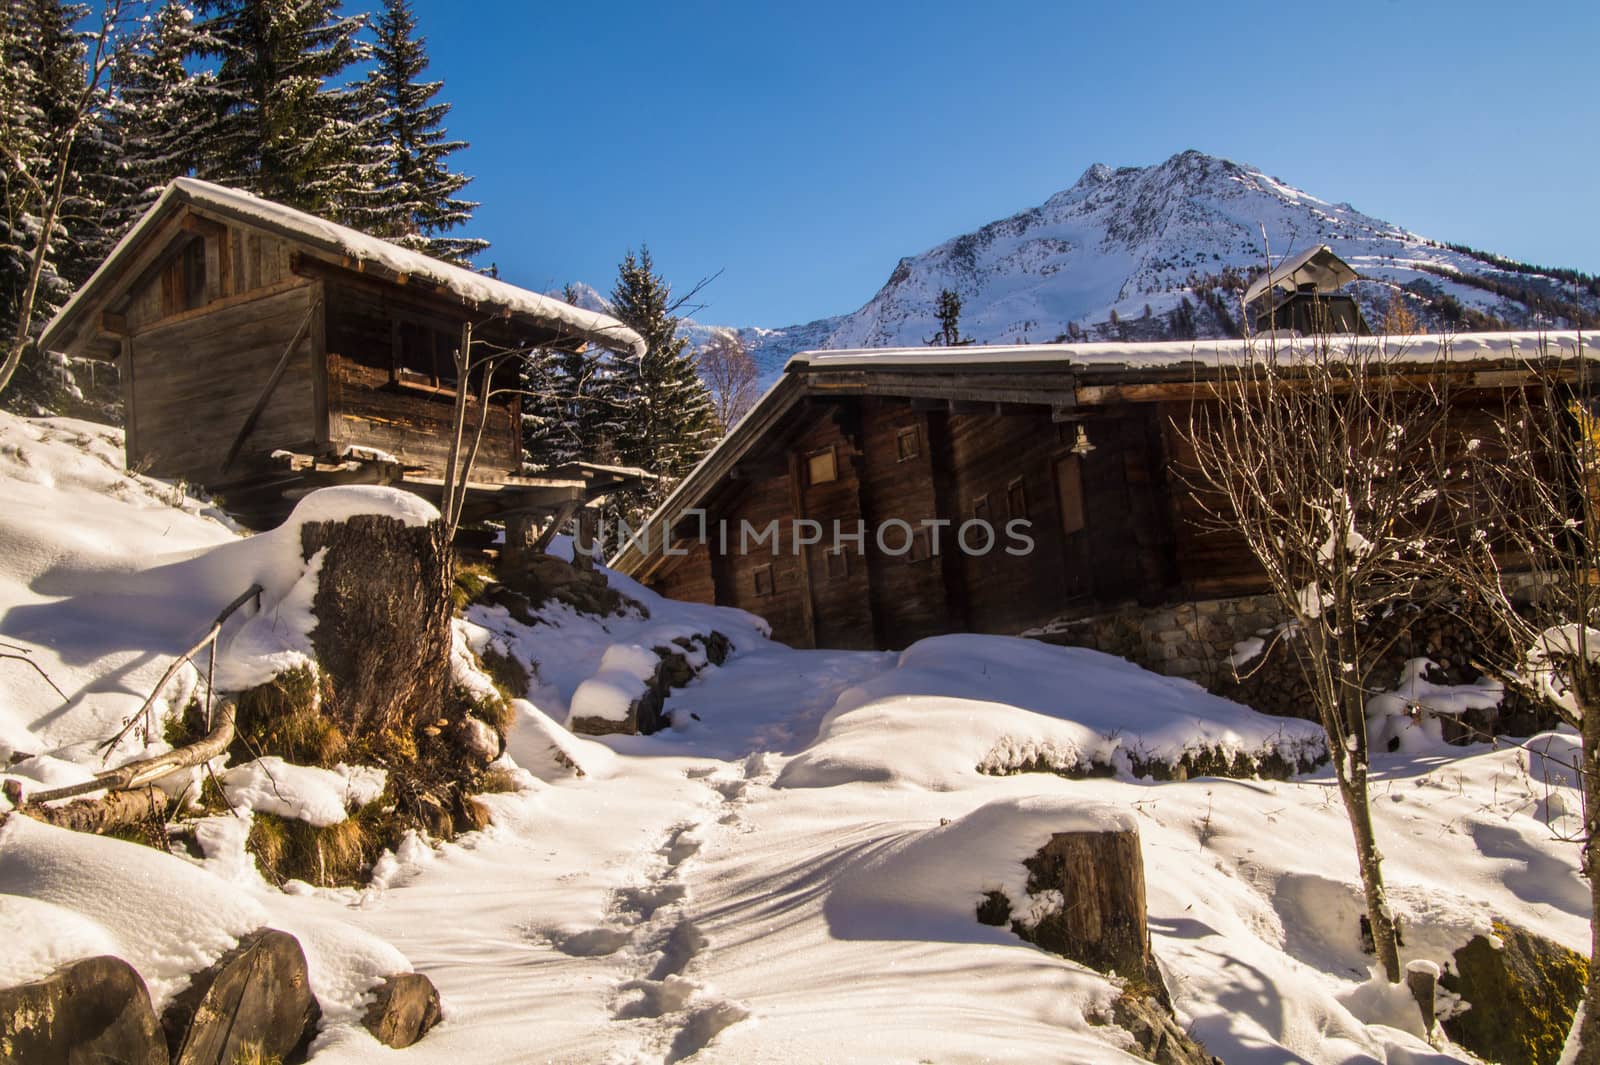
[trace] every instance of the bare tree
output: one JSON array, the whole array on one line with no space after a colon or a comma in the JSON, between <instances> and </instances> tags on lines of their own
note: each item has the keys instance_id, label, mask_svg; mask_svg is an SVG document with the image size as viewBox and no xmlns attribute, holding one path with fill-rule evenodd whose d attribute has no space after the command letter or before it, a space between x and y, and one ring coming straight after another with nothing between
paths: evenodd
<instances>
[{"instance_id":1,"label":"bare tree","mask_svg":"<svg viewBox=\"0 0 1600 1065\"><path fill-rule=\"evenodd\" d=\"M755 362L738 336L730 330L718 329L698 354L698 372L712 395L714 413L724 435L754 404L759 396L758 387L759 370Z\"/></svg>"},{"instance_id":2,"label":"bare tree","mask_svg":"<svg viewBox=\"0 0 1600 1065\"><path fill-rule=\"evenodd\" d=\"M1506 393L1505 406L1484 434L1464 439L1465 462L1440 470L1439 481L1451 489L1461 520L1460 550L1452 557L1451 575L1495 630L1480 645L1481 667L1551 708L1580 732L1583 811L1580 869L1589 880L1594 913L1600 913L1600 626L1600 421L1596 409L1600 378L1580 339L1563 350L1548 342L1526 357L1527 383ZM1583 1003L1575 1022L1564 1060L1590 1065L1600 1064L1600 930L1591 919L1591 959Z\"/></svg>"},{"instance_id":3,"label":"bare tree","mask_svg":"<svg viewBox=\"0 0 1600 1065\"><path fill-rule=\"evenodd\" d=\"M51 241L57 237L61 213L70 191L70 178L79 143L87 128L109 103L107 85L115 57L114 36L122 17L123 0L105 0L97 29L89 44L84 82L67 107L65 126L44 144L43 166L32 165L22 150L23 139L9 125L20 117L8 108L0 116L0 156L4 159L9 202L13 210L27 221L35 242L28 254L25 281L17 307L14 333L7 339L5 357L0 363L0 393L9 385L29 344L34 315Z\"/></svg>"},{"instance_id":4,"label":"bare tree","mask_svg":"<svg viewBox=\"0 0 1600 1065\"><path fill-rule=\"evenodd\" d=\"M1351 825L1372 938L1379 962L1391 983L1401 979L1394 917L1388 904L1370 806L1366 704L1375 670L1414 613L1408 608L1437 594L1438 581L1424 566L1433 520L1432 454L1444 430L1443 377L1426 368L1401 376L1388 364L1391 354L1366 341L1338 350L1326 336L1280 347L1278 341L1249 346L1241 362L1219 364L1210 402L1196 403L1180 435L1193 451L1193 467L1183 473L1218 533L1241 537L1289 620L1270 653L1287 655L1303 681L1327 738L1337 786Z\"/></svg>"}]
</instances>

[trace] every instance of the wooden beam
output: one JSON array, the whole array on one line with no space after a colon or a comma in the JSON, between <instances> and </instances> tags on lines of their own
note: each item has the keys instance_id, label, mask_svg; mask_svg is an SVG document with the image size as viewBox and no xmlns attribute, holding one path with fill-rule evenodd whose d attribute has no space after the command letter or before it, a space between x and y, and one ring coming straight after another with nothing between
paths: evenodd
<instances>
[{"instance_id":1,"label":"wooden beam","mask_svg":"<svg viewBox=\"0 0 1600 1065\"><path fill-rule=\"evenodd\" d=\"M797 552L800 581L802 618L807 647L817 647L816 626L809 559L809 551L804 547L800 547ZM801 479L802 470L799 452L791 451L789 458L789 468L792 520L797 522L805 517L804 498L804 489Z\"/></svg>"},{"instance_id":2,"label":"wooden beam","mask_svg":"<svg viewBox=\"0 0 1600 1065\"><path fill-rule=\"evenodd\" d=\"M1232 395L1237 386L1233 381L1201 380L1079 386L1076 392L1077 403L1084 406L1099 406L1117 403L1146 403L1203 400ZM1437 372L1419 372L1382 375L1383 380L1407 390L1423 390L1433 387L1506 389L1539 383L1543 377L1530 369L1503 369L1476 371L1464 368ZM1288 377L1278 381L1277 390L1282 393L1322 387L1320 383ZM1577 380L1577 369L1560 371L1556 378L1563 381ZM1262 393L1266 387L1262 382L1250 382L1247 387L1251 393Z\"/></svg>"},{"instance_id":3,"label":"wooden beam","mask_svg":"<svg viewBox=\"0 0 1600 1065\"><path fill-rule=\"evenodd\" d=\"M820 396L856 395L897 396L912 400L973 401L1035 405L1068 404L1076 401L1076 382L1072 375L1059 372L1048 374L941 372L852 370L806 374L806 388Z\"/></svg>"}]
</instances>

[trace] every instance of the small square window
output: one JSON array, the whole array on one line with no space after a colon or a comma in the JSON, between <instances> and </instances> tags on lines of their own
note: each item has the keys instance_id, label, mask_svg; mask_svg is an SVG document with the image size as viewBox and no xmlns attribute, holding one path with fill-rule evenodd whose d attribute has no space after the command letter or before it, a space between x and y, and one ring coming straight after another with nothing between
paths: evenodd
<instances>
[{"instance_id":1,"label":"small square window","mask_svg":"<svg viewBox=\"0 0 1600 1065\"><path fill-rule=\"evenodd\" d=\"M772 596L774 590L773 569L771 565L765 565L755 569L753 574L754 584L754 594L758 597Z\"/></svg>"},{"instance_id":2,"label":"small square window","mask_svg":"<svg viewBox=\"0 0 1600 1065\"><path fill-rule=\"evenodd\" d=\"M899 429L897 435L897 461L902 462L911 460L920 456L920 435L917 426L913 425Z\"/></svg>"},{"instance_id":3,"label":"small square window","mask_svg":"<svg viewBox=\"0 0 1600 1065\"><path fill-rule=\"evenodd\" d=\"M1019 478L1009 482L1007 489L1007 501L1008 517L1012 520L1028 518L1027 495L1023 479Z\"/></svg>"},{"instance_id":4,"label":"small square window","mask_svg":"<svg viewBox=\"0 0 1600 1065\"><path fill-rule=\"evenodd\" d=\"M834 449L830 447L810 454L807 458L808 485L817 485L837 481L837 463Z\"/></svg>"},{"instance_id":5,"label":"small square window","mask_svg":"<svg viewBox=\"0 0 1600 1065\"><path fill-rule=\"evenodd\" d=\"M825 555L826 575L829 580L848 578L849 572L848 556L842 547L835 547L827 550Z\"/></svg>"}]
</instances>

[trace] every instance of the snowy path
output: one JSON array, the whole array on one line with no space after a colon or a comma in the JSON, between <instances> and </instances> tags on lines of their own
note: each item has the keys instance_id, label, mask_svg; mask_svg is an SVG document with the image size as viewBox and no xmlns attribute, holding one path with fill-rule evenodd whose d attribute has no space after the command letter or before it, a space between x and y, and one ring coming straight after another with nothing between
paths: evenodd
<instances>
[{"instance_id":1,"label":"snowy path","mask_svg":"<svg viewBox=\"0 0 1600 1065\"><path fill-rule=\"evenodd\" d=\"M942 867L958 919L930 924L927 912L859 909L857 888L928 831L989 804L1041 796L1075 805L1106 801L1137 816L1149 869L1151 929L1181 1016L1227 1062L1449 1062L1349 998L1363 986L1365 960L1348 936L1359 909L1342 816L1327 781L1195 781L1168 785L1046 776L982 777L934 787L868 780L825 787L777 786L782 768L815 743L822 718L846 690L883 685L894 655L764 649L739 657L674 696L668 706L698 715L683 731L607 740L618 755L603 778L561 781L525 795L492 796L497 825L465 846L447 845L431 864L346 917L398 946L444 993L448 1020L405 1056L413 1062L597 1062L650 1065L678 1062L1131 1062L1114 1047L1118 1032L1088 1023L1112 994L1105 980L960 915L967 868L957 853ZM1378 814L1391 847L1390 874L1397 903L1437 927L1410 933L1413 950L1439 956L1492 909L1576 942L1587 931L1564 854L1535 819L1541 799L1516 751L1454 759L1394 759L1385 771ZM337 1065L381 1058L366 1037L335 1029L315 1060ZM932 746L911 728L885 748L909 765ZM1339 840L1309 853L1289 841Z\"/></svg>"}]
</instances>

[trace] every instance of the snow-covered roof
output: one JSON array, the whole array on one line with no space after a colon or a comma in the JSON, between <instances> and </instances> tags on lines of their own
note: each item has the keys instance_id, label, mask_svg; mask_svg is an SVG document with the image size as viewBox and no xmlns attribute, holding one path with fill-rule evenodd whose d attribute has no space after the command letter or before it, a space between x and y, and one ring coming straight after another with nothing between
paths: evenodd
<instances>
[{"instance_id":1,"label":"snow-covered roof","mask_svg":"<svg viewBox=\"0 0 1600 1065\"><path fill-rule=\"evenodd\" d=\"M1249 340L1235 339L996 346L876 348L799 352L784 365L786 374L848 369L991 367L997 365L1022 365L1062 369L1103 368L1158 369L1192 365L1238 365L1263 356L1267 340L1259 338ZM1593 355L1596 343L1578 332L1509 332L1371 337L1344 335L1325 339L1337 348L1369 347L1385 362L1471 362L1526 358L1547 349L1566 358L1576 356L1580 344ZM1279 338L1275 340L1280 356L1314 352L1325 338Z\"/></svg>"},{"instance_id":2,"label":"snow-covered roof","mask_svg":"<svg viewBox=\"0 0 1600 1065\"><path fill-rule=\"evenodd\" d=\"M1324 243L1287 259L1251 284L1245 292L1244 303L1251 303L1271 289L1278 288L1291 293L1307 282L1314 284L1318 292L1332 292L1345 284L1358 278L1356 271L1340 258Z\"/></svg>"},{"instance_id":3,"label":"snow-covered roof","mask_svg":"<svg viewBox=\"0 0 1600 1065\"><path fill-rule=\"evenodd\" d=\"M169 183L155 202L47 326L41 336L41 346L51 350L74 320L99 294L131 252L176 206L189 205L268 230L295 241L351 261L359 268L372 264L409 280L433 282L461 300L474 306L495 308L613 350L642 355L647 347L640 336L615 318L524 289L242 191L191 178L179 178Z\"/></svg>"}]
</instances>

